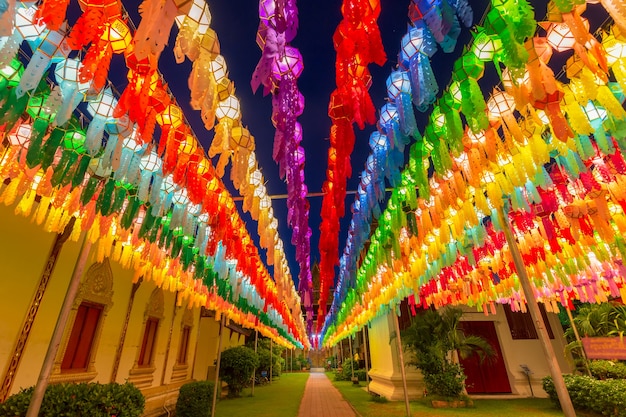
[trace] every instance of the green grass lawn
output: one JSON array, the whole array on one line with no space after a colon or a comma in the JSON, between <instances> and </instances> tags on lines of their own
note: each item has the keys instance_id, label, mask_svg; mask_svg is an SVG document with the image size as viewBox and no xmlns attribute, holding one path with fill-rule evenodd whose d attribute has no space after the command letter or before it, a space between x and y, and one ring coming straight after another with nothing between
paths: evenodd
<instances>
[{"instance_id":1,"label":"green grass lawn","mask_svg":"<svg viewBox=\"0 0 626 417\"><path fill-rule=\"evenodd\" d=\"M538 417L563 416L563 413L559 410L547 399L484 400L475 400L473 408L460 408L434 409L426 399L410 402L412 416L429 417L456 416L479 417L528 416ZM328 375L333 384L352 405L362 417L376 417L380 416L391 417L406 417L405 405L404 401L383 403L372 401L371 397L364 388L365 383L361 382L361 386L354 386L350 381L334 381L333 376Z\"/></svg>"},{"instance_id":2,"label":"green grass lawn","mask_svg":"<svg viewBox=\"0 0 626 417\"><path fill-rule=\"evenodd\" d=\"M297 417L299 406L303 395L306 382L309 376L308 372L304 373L283 373L279 379L273 381L271 385L267 384L259 386L255 386L254 396L251 396L251 388L244 389L241 397L233 399L224 398L217 402L216 407L216 417Z\"/></svg>"}]
</instances>

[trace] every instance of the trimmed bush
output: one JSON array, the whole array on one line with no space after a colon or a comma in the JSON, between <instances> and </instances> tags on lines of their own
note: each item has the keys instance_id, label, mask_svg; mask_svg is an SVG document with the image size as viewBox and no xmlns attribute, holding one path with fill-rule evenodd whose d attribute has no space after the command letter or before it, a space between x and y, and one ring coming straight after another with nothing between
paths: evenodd
<instances>
[{"instance_id":1,"label":"trimmed bush","mask_svg":"<svg viewBox=\"0 0 626 417\"><path fill-rule=\"evenodd\" d=\"M590 362L589 366L591 373L594 378L602 380L607 379L626 379L626 364L619 362L615 362L607 360L596 360Z\"/></svg>"},{"instance_id":2,"label":"trimmed bush","mask_svg":"<svg viewBox=\"0 0 626 417\"><path fill-rule=\"evenodd\" d=\"M575 409L581 411L591 411L602 415L606 415L618 417L626 417L626 380L619 379L611 380L597 380L586 376L564 375L565 383ZM552 378L548 376L543 379L543 388L548 394L553 402L558 406L560 405L556 391Z\"/></svg>"},{"instance_id":3,"label":"trimmed bush","mask_svg":"<svg viewBox=\"0 0 626 417\"><path fill-rule=\"evenodd\" d=\"M221 357L220 376L228 385L228 397L238 397L243 389L251 379L255 368L259 367L259 359L257 354L250 348L243 346L238 346L227 349L223 351Z\"/></svg>"},{"instance_id":4,"label":"trimmed bush","mask_svg":"<svg viewBox=\"0 0 626 417\"><path fill-rule=\"evenodd\" d=\"M180 389L176 405L176 417L210 417L215 382L209 381L198 381L184 384Z\"/></svg>"},{"instance_id":5,"label":"trimmed bush","mask_svg":"<svg viewBox=\"0 0 626 417\"><path fill-rule=\"evenodd\" d=\"M102 417L114 416L119 417L138 417L143 413L145 400L139 389L130 383L121 384L113 383L108 384L86 383L75 384L69 383L48 385L38 416L43 417L68 417L79 416ZM4 403L0 404L0 416L9 417L18 417L25 416L35 387L31 387L22 390L8 398Z\"/></svg>"}]
</instances>

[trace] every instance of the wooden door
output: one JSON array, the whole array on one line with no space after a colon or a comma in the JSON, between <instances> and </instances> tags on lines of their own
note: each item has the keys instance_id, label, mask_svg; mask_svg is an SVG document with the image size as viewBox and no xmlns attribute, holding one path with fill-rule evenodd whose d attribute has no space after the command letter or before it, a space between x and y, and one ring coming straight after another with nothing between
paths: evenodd
<instances>
[{"instance_id":1,"label":"wooden door","mask_svg":"<svg viewBox=\"0 0 626 417\"><path fill-rule=\"evenodd\" d=\"M511 393L510 385L502 353L493 321L463 321L462 327L466 334L481 336L490 343L498 357L486 358L481 362L477 355L473 355L469 358L460 360L467 378L466 381L466 389L469 394L482 394Z\"/></svg>"}]
</instances>

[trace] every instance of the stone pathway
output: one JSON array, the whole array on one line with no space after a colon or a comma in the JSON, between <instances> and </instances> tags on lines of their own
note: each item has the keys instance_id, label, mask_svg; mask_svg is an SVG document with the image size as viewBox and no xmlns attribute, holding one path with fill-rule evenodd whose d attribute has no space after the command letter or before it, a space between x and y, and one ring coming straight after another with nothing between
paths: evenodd
<instances>
[{"instance_id":1,"label":"stone pathway","mask_svg":"<svg viewBox=\"0 0 626 417\"><path fill-rule=\"evenodd\" d=\"M305 392L299 410L298 417L356 417L355 413L349 404L345 401L340 393L332 384L324 373L311 373L305 387Z\"/></svg>"}]
</instances>

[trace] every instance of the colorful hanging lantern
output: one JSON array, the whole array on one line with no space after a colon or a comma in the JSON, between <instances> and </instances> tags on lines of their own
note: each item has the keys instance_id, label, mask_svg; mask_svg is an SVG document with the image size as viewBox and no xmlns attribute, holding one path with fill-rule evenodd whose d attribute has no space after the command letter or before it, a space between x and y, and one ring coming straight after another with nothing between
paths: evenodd
<instances>
[{"instance_id":1,"label":"colorful hanging lantern","mask_svg":"<svg viewBox=\"0 0 626 417\"><path fill-rule=\"evenodd\" d=\"M81 62L76 59L70 59L68 58L57 64L55 71L55 79L61 90L63 101L56 115L55 122L59 125L63 125L71 116L73 112L77 107L85 98L90 87L90 83L84 83L79 81L79 74L81 66Z\"/></svg>"},{"instance_id":2,"label":"colorful hanging lantern","mask_svg":"<svg viewBox=\"0 0 626 417\"><path fill-rule=\"evenodd\" d=\"M576 43L576 40L569 27L566 23L554 23L550 25L548 31L547 29L546 39L548 43L552 48L558 52L563 52L573 48Z\"/></svg>"},{"instance_id":3,"label":"colorful hanging lantern","mask_svg":"<svg viewBox=\"0 0 626 417\"><path fill-rule=\"evenodd\" d=\"M117 18L112 21L107 23L104 31L100 39L107 42L114 53L119 54L125 52L132 40L132 35L130 30L126 23L121 18Z\"/></svg>"},{"instance_id":4,"label":"colorful hanging lantern","mask_svg":"<svg viewBox=\"0 0 626 417\"><path fill-rule=\"evenodd\" d=\"M32 127L30 123L22 123L15 126L13 130L6 136L11 146L18 146L28 148L28 147L32 133Z\"/></svg>"},{"instance_id":5,"label":"colorful hanging lantern","mask_svg":"<svg viewBox=\"0 0 626 417\"><path fill-rule=\"evenodd\" d=\"M43 33L29 42L34 52L20 80L19 85L15 91L18 97L33 90L38 84L42 78L44 73L48 68L52 62L60 61L68 57L70 49L65 40L65 33L66 27L65 25L58 31L51 31L46 29Z\"/></svg>"},{"instance_id":6,"label":"colorful hanging lantern","mask_svg":"<svg viewBox=\"0 0 626 417\"><path fill-rule=\"evenodd\" d=\"M102 145L102 141L105 125L108 118L112 117L117 102L111 90L108 86L100 94L96 99L88 101L87 109L93 118L92 119L87 130L87 135L85 144L87 151L90 155L95 155Z\"/></svg>"}]
</instances>

